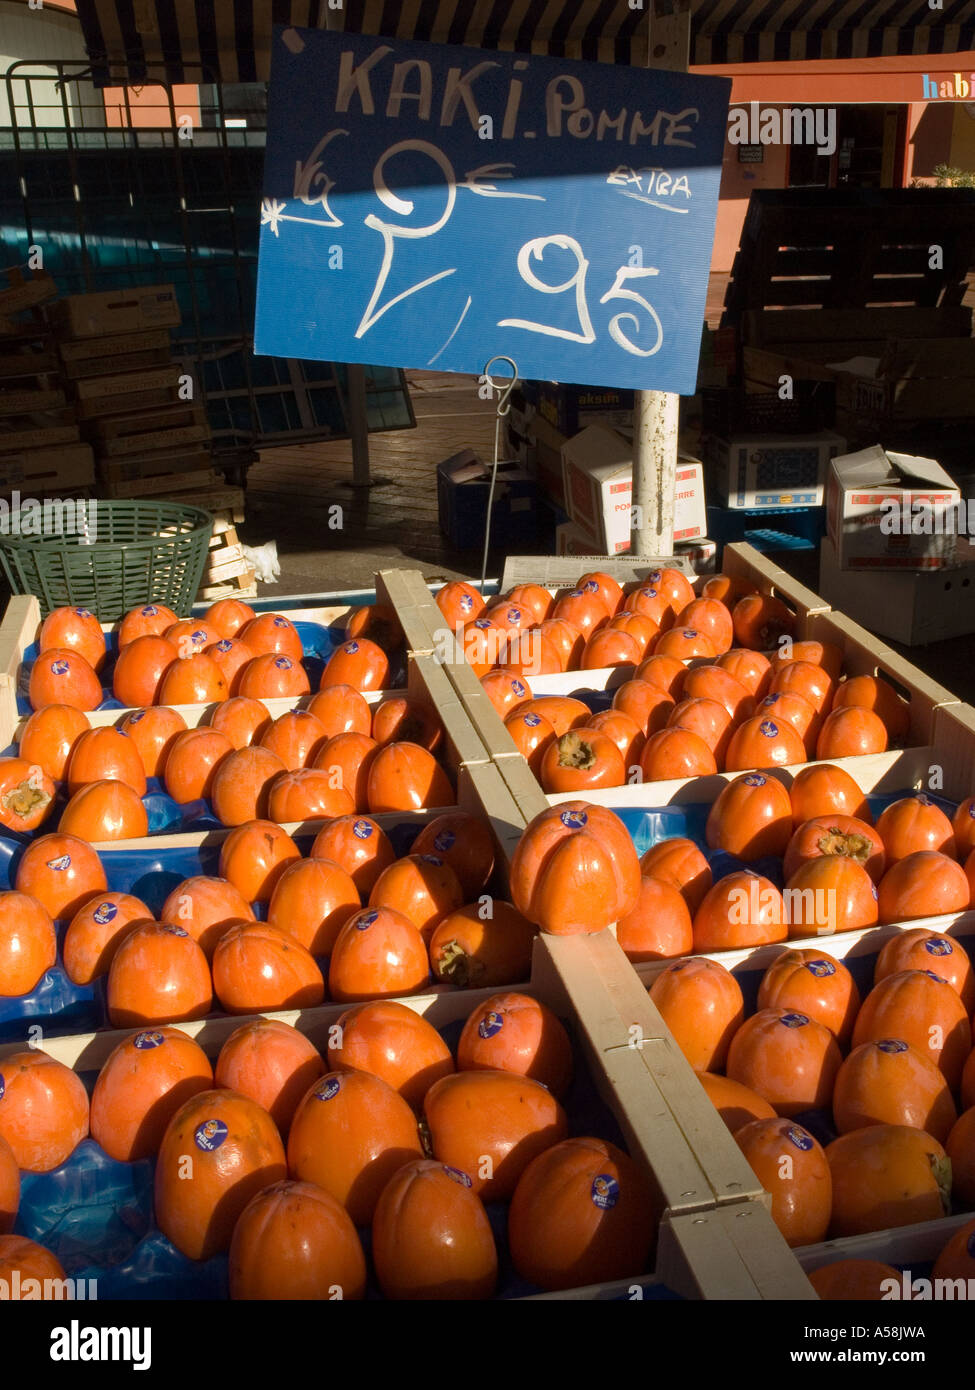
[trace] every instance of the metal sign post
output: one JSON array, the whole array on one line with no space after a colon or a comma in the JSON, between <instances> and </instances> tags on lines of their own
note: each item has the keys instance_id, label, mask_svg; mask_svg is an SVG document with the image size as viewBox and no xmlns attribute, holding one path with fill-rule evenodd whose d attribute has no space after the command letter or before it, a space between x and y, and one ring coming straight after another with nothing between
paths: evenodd
<instances>
[{"instance_id":1,"label":"metal sign post","mask_svg":"<svg viewBox=\"0 0 975 1390\"><path fill-rule=\"evenodd\" d=\"M640 390L634 394L634 458L633 462L631 552L637 556L672 555L678 441L679 395L664 392ZM685 0L652 0L648 28L648 66L686 72L690 45L690 13ZM683 12L661 14L665 3L677 8L684 4Z\"/></svg>"}]
</instances>

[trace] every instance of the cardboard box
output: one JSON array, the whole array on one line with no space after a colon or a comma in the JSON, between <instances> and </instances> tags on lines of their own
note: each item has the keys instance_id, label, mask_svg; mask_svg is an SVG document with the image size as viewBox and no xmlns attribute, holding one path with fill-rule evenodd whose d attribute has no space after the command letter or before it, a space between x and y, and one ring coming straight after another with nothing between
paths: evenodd
<instances>
[{"instance_id":1,"label":"cardboard box","mask_svg":"<svg viewBox=\"0 0 975 1390\"><path fill-rule=\"evenodd\" d=\"M632 424L635 392L631 389L537 382L536 412L549 424L568 438L592 424L598 422L612 426Z\"/></svg>"},{"instance_id":2,"label":"cardboard box","mask_svg":"<svg viewBox=\"0 0 975 1390\"><path fill-rule=\"evenodd\" d=\"M909 646L917 646L975 632L975 547L968 538L957 540L955 565L941 569L893 573L868 569L862 572L841 569L832 542L825 536L821 546L819 588L824 598L876 633Z\"/></svg>"},{"instance_id":3,"label":"cardboard box","mask_svg":"<svg viewBox=\"0 0 975 1390\"><path fill-rule=\"evenodd\" d=\"M632 441L616 430L594 424L562 446L563 477L567 509L570 519L592 537L595 553L614 554L630 549L632 486ZM674 522L674 542L694 540L706 536L706 516L704 492L703 467L699 461L679 453Z\"/></svg>"},{"instance_id":4,"label":"cardboard box","mask_svg":"<svg viewBox=\"0 0 975 1390\"><path fill-rule=\"evenodd\" d=\"M954 481L935 460L885 451L879 444L857 452L837 457L831 462L827 495L827 529L841 569L937 569L951 563L954 554L960 493Z\"/></svg>"},{"instance_id":5,"label":"cardboard box","mask_svg":"<svg viewBox=\"0 0 975 1390\"><path fill-rule=\"evenodd\" d=\"M466 449L439 464L437 470L438 507L440 529L458 549L472 549L483 545L492 467L471 449ZM536 484L526 468L517 461L501 461L498 466L492 506L491 531L495 543L510 548L533 543L537 532Z\"/></svg>"},{"instance_id":6,"label":"cardboard box","mask_svg":"<svg viewBox=\"0 0 975 1390\"><path fill-rule=\"evenodd\" d=\"M103 293L67 296L51 307L52 320L72 337L83 338L136 333L146 329L157 329L179 325L181 318L175 290L172 285L126 287Z\"/></svg>"},{"instance_id":7,"label":"cardboard box","mask_svg":"<svg viewBox=\"0 0 975 1390\"><path fill-rule=\"evenodd\" d=\"M771 433L738 434L728 437L710 434L705 437L704 452L708 467L708 482L729 507L751 509L823 505L829 461L845 449L847 441L837 434L825 430L803 436Z\"/></svg>"}]
</instances>

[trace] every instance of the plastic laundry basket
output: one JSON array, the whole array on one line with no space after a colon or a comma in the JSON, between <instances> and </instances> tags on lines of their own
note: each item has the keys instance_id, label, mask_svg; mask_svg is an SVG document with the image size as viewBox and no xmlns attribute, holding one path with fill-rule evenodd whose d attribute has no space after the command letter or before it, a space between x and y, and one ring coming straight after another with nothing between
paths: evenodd
<instances>
[{"instance_id":1,"label":"plastic laundry basket","mask_svg":"<svg viewBox=\"0 0 975 1390\"><path fill-rule=\"evenodd\" d=\"M0 526L0 559L13 593L37 595L44 616L59 606L82 606L94 612L101 622L113 622L133 608L150 603L165 604L182 617L188 615L199 589L207 557L213 522L212 515L201 509L163 500L63 500L37 511L12 513Z\"/></svg>"}]
</instances>

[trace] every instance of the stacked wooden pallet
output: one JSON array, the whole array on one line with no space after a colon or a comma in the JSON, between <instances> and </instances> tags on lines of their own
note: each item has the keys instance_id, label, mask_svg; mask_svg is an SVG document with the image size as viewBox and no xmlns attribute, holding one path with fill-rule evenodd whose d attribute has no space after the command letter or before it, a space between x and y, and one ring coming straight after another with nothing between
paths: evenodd
<instances>
[{"instance_id":1,"label":"stacked wooden pallet","mask_svg":"<svg viewBox=\"0 0 975 1390\"><path fill-rule=\"evenodd\" d=\"M235 509L230 507L214 512L214 522L207 565L198 594L198 601L211 603L224 598L246 599L257 596L257 587L254 570L245 556L234 523Z\"/></svg>"},{"instance_id":2,"label":"stacked wooden pallet","mask_svg":"<svg viewBox=\"0 0 975 1390\"><path fill-rule=\"evenodd\" d=\"M81 440L76 407L69 402L54 335L44 315L43 305L57 295L54 279L42 272L24 275L18 267L4 271L0 286L0 493L20 492L22 498L73 495L94 481L92 448Z\"/></svg>"},{"instance_id":3,"label":"stacked wooden pallet","mask_svg":"<svg viewBox=\"0 0 975 1390\"><path fill-rule=\"evenodd\" d=\"M181 318L172 286L155 286L68 297L54 305L51 316L57 327L60 355L83 434L95 451L98 492L113 498L168 495L185 489L200 491L219 481L213 469L209 430L203 408L196 400L196 385L171 358L170 330Z\"/></svg>"}]
</instances>

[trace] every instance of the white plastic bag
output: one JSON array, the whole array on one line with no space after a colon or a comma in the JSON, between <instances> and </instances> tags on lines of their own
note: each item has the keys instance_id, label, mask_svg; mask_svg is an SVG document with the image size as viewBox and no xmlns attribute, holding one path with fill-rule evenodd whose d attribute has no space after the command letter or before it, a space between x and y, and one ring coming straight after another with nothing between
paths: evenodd
<instances>
[{"instance_id":1,"label":"white plastic bag","mask_svg":"<svg viewBox=\"0 0 975 1390\"><path fill-rule=\"evenodd\" d=\"M254 570L256 581L264 583L273 583L279 579L281 571L280 564L278 560L276 542L272 540L258 547L251 547L244 545L242 549L244 557Z\"/></svg>"}]
</instances>

